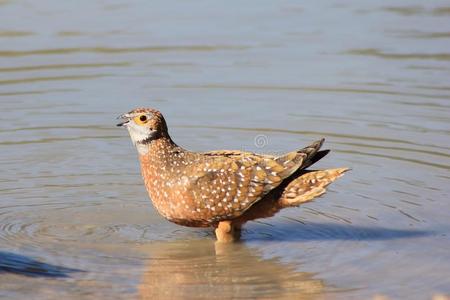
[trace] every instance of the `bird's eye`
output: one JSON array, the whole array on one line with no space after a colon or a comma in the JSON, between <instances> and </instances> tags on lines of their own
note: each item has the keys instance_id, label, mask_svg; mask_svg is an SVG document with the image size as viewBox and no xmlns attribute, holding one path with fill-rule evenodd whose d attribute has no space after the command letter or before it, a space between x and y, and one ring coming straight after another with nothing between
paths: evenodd
<instances>
[{"instance_id":1,"label":"bird's eye","mask_svg":"<svg viewBox=\"0 0 450 300\"><path fill-rule=\"evenodd\" d=\"M148 117L145 115L141 115L139 116L134 118L134 120L137 124L142 125L148 122Z\"/></svg>"}]
</instances>

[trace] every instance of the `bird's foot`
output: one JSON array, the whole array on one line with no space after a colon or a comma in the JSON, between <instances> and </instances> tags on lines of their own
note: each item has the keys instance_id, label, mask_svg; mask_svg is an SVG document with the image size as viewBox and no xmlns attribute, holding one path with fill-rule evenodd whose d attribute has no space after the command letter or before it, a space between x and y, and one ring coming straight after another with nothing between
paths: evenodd
<instances>
[{"instance_id":1,"label":"bird's foot","mask_svg":"<svg viewBox=\"0 0 450 300\"><path fill-rule=\"evenodd\" d=\"M234 225L232 221L221 221L215 230L217 241L223 243L228 243L236 241L240 239L241 228L235 224Z\"/></svg>"}]
</instances>

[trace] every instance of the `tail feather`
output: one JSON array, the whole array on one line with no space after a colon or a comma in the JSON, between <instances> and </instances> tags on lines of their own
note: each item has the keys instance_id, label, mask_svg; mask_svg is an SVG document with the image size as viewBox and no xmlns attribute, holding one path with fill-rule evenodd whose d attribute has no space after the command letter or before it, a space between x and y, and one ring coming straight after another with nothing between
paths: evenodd
<instances>
[{"instance_id":1,"label":"tail feather","mask_svg":"<svg viewBox=\"0 0 450 300\"><path fill-rule=\"evenodd\" d=\"M315 198L320 196L326 192L326 187L335 180L343 175L346 171L350 170L347 168L339 168L335 169L331 169L307 172L290 182L283 192L280 198L279 203L284 207L297 206L303 203L311 201Z\"/></svg>"},{"instance_id":2,"label":"tail feather","mask_svg":"<svg viewBox=\"0 0 450 300\"><path fill-rule=\"evenodd\" d=\"M302 165L302 169L305 169L309 167L317 162L325 156L331 151L329 150L322 150L320 151L319 151L312 157Z\"/></svg>"},{"instance_id":3,"label":"tail feather","mask_svg":"<svg viewBox=\"0 0 450 300\"><path fill-rule=\"evenodd\" d=\"M316 162L327 154L330 150L319 151L325 140L323 139L317 141L306 147L299 150L290 152L281 156L275 158L276 162L281 165L285 168L284 177L288 177L297 171L302 170Z\"/></svg>"}]
</instances>

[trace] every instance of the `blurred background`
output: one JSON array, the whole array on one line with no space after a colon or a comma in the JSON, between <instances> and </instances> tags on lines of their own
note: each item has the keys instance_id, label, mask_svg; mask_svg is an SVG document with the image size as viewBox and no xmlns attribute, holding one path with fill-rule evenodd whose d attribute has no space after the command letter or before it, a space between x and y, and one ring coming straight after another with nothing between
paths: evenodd
<instances>
[{"instance_id":1,"label":"blurred background","mask_svg":"<svg viewBox=\"0 0 450 300\"><path fill-rule=\"evenodd\" d=\"M271 1L51 1L0 0L0 299L156 299L265 298L294 299L367 299L379 294L398 299L427 299L438 293L450 293L449 186L450 172L450 3L446 1ZM353 170L335 183L324 197L299 208L286 210L273 218L247 224L241 244L217 246L211 230L183 228L165 221L153 209L141 180L137 156L126 131L115 127L116 116L137 107L155 107L164 113L174 141L190 150L237 149L274 154L299 148L323 136L332 152L316 166L320 168L350 166Z\"/></svg>"}]
</instances>

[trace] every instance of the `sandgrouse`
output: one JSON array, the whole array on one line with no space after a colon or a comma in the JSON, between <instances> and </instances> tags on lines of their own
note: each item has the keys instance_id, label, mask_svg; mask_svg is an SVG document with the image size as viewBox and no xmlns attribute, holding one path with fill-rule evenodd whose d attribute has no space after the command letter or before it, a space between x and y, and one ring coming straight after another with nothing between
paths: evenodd
<instances>
[{"instance_id":1,"label":"sandgrouse","mask_svg":"<svg viewBox=\"0 0 450 300\"><path fill-rule=\"evenodd\" d=\"M315 142L308 147L279 156L263 155L249 152L222 150L206 152L191 152L175 144L169 135L167 126L163 116L159 111L149 108L139 108L119 116L124 121L116 125L126 127L139 154L142 175L149 195L157 211L169 221L182 225L194 227L214 227L217 239L226 243L239 237L241 227L246 221L272 216L283 208L297 206L325 193L325 187L343 174L348 168L342 168L313 171L304 170L326 155L330 150L319 151L324 141L323 139Z\"/></svg>"}]
</instances>

